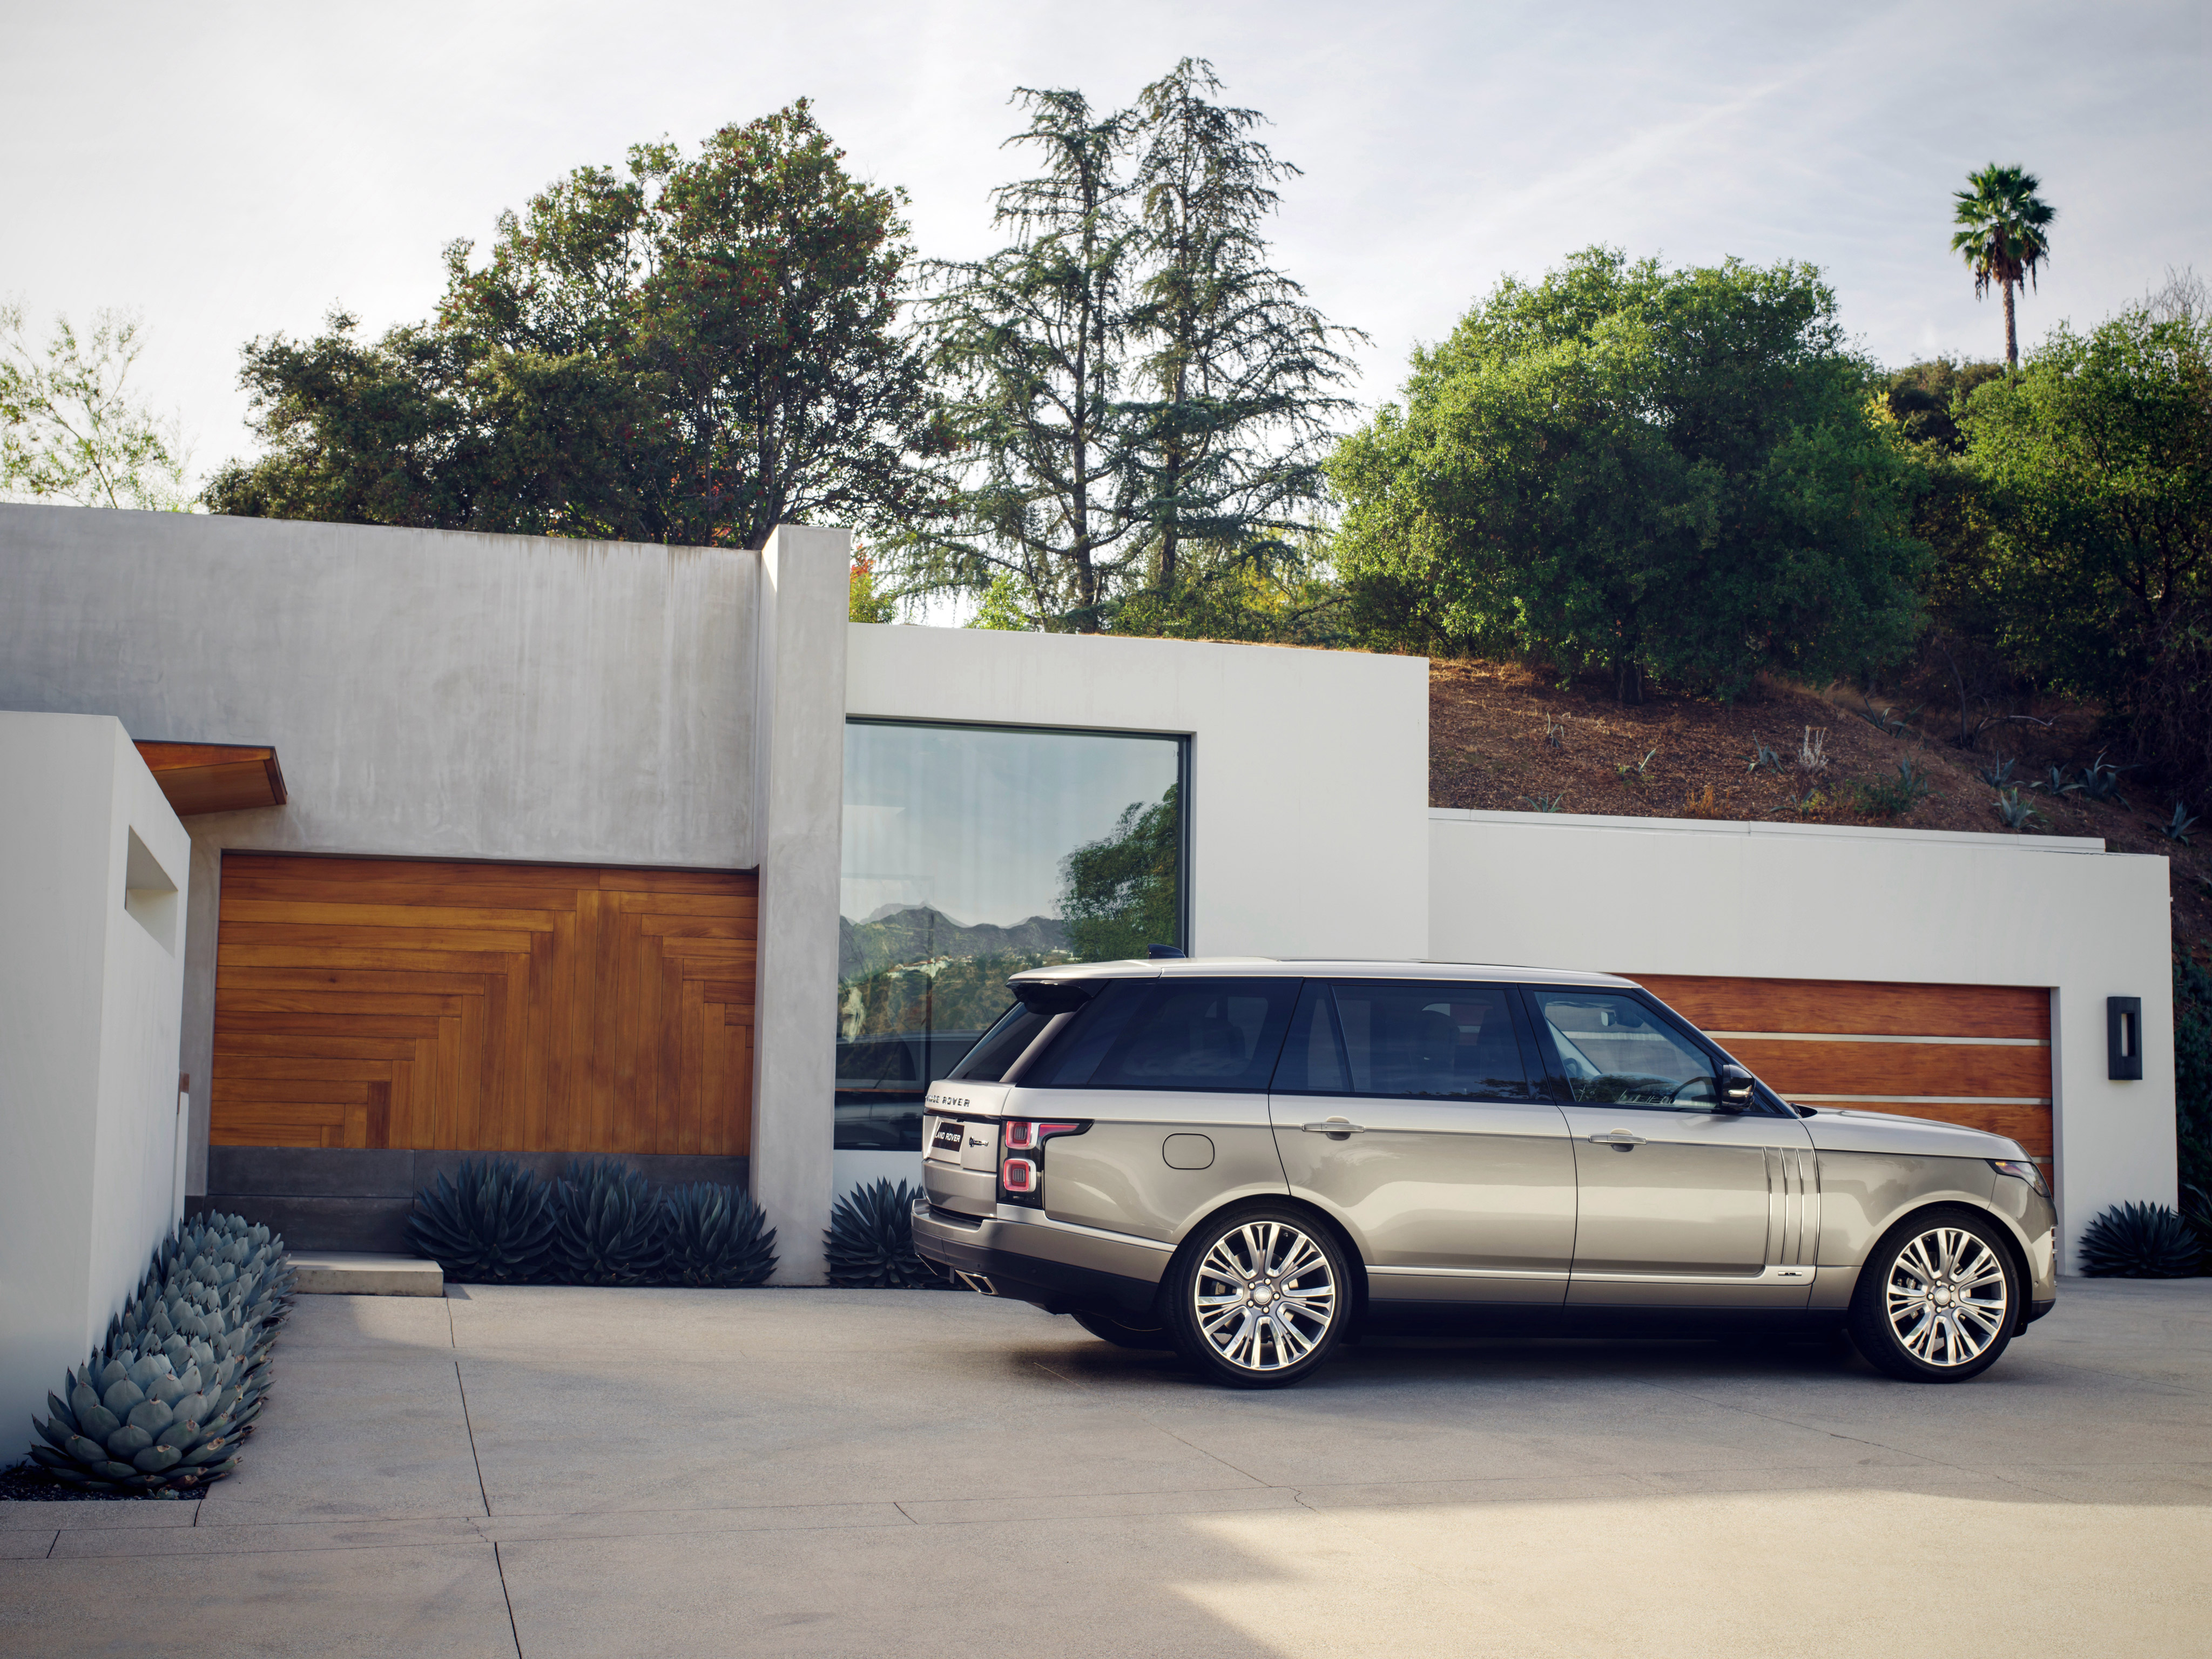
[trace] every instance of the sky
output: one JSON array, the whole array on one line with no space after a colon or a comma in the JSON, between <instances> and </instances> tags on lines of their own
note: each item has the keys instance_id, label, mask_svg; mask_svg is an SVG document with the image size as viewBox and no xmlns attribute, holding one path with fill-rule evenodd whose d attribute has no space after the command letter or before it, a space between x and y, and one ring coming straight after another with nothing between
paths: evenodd
<instances>
[{"instance_id":1,"label":"sky","mask_svg":"<svg viewBox=\"0 0 2212 1659\"><path fill-rule=\"evenodd\" d=\"M2029 167L2058 210L2048 270L2021 306L2024 348L2060 319L2091 325L2186 265L2212 275L2212 3L2201 0L2106 3L1428 3L1424 0L1121 0L1084 7L1039 0L856 0L856 3L403 0L349 7L246 3L61 5L0 0L6 117L0 124L0 298L21 302L41 332L57 312L137 311L145 349L134 379L156 408L180 416L199 472L253 453L236 368L248 338L312 331L339 304L374 331L428 314L443 285L440 249L457 237L488 243L497 216L578 165L618 163L630 144L665 136L684 144L806 96L859 174L905 189L919 252L957 258L993 247L988 193L1020 166L998 146L1018 123L1012 88L1076 86L1100 106L1121 105L1184 55L1211 58L1233 100L1266 112L1274 153L1298 167L1273 230L1277 260L1333 320L1365 331L1353 396L1365 407L1395 395L1414 344L1437 339L1504 274L1536 277L1573 249L1603 242L1678 264L1800 258L1823 268L1858 345L1885 362L2002 352L2002 313L1948 250L1952 191L1991 160Z\"/></svg>"}]
</instances>

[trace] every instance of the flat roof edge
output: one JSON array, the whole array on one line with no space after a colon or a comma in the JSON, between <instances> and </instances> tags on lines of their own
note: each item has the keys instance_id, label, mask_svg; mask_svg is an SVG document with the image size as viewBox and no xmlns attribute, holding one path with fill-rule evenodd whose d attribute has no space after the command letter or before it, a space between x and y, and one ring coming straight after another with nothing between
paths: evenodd
<instances>
[{"instance_id":1,"label":"flat roof edge","mask_svg":"<svg viewBox=\"0 0 2212 1659\"><path fill-rule=\"evenodd\" d=\"M1625 830L1641 833L1755 837L1845 839L1917 842L1947 846L1999 847L2048 854L2108 855L2102 837L2019 836L1999 833L1832 824L1800 824L1749 820L1717 820L1430 807L1431 821L1480 823L1571 830ZM2109 854L2114 856L2162 856L2158 854Z\"/></svg>"}]
</instances>

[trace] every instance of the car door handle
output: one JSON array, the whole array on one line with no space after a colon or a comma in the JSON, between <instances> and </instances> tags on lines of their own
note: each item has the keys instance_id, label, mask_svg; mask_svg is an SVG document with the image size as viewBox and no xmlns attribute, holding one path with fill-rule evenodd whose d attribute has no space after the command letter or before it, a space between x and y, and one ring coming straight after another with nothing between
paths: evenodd
<instances>
[{"instance_id":1,"label":"car door handle","mask_svg":"<svg viewBox=\"0 0 2212 1659\"><path fill-rule=\"evenodd\" d=\"M1301 1126L1303 1131L1309 1133L1319 1133L1334 1135L1343 1135L1364 1133L1364 1126L1352 1123L1340 1118L1323 1121L1306 1123Z\"/></svg>"},{"instance_id":2,"label":"car door handle","mask_svg":"<svg viewBox=\"0 0 2212 1659\"><path fill-rule=\"evenodd\" d=\"M1626 1151L1647 1143L1644 1139L1622 1130L1616 1130L1594 1135L1588 1138L1594 1144L1611 1146L1620 1150Z\"/></svg>"}]
</instances>

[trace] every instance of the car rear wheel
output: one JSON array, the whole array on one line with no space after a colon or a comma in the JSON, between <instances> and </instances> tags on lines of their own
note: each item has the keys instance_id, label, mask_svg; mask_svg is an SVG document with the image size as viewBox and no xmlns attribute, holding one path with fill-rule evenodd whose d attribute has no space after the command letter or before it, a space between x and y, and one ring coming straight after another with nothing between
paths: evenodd
<instances>
[{"instance_id":1,"label":"car rear wheel","mask_svg":"<svg viewBox=\"0 0 2212 1659\"><path fill-rule=\"evenodd\" d=\"M1869 1255L1854 1293L1849 1327L1854 1344L1869 1361L1893 1377L1924 1382L1958 1382L1977 1376L1994 1364L2008 1345L2019 1317L2022 1291L2017 1268L1995 1221L1961 1206L1948 1206L1908 1218L1886 1233Z\"/></svg>"},{"instance_id":2,"label":"car rear wheel","mask_svg":"<svg viewBox=\"0 0 2212 1659\"><path fill-rule=\"evenodd\" d=\"M1164 1298L1170 1331L1182 1356L1211 1380L1231 1387L1270 1388L1297 1382L1327 1360L1350 1316L1348 1264L1336 1240L1308 1215L1287 1206L1267 1205L1236 1211L1211 1221L1177 1260Z\"/></svg>"},{"instance_id":3,"label":"car rear wheel","mask_svg":"<svg viewBox=\"0 0 2212 1659\"><path fill-rule=\"evenodd\" d=\"M1172 1351L1176 1346L1174 1339L1163 1325L1092 1312L1078 1312L1071 1316L1090 1334L1121 1347L1143 1351Z\"/></svg>"}]
</instances>

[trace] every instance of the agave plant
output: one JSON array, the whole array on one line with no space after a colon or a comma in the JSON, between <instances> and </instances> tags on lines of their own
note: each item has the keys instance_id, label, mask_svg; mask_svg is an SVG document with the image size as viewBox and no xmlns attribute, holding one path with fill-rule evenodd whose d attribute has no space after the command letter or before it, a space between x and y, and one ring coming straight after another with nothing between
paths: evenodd
<instances>
[{"instance_id":1,"label":"agave plant","mask_svg":"<svg viewBox=\"0 0 2212 1659\"><path fill-rule=\"evenodd\" d=\"M584 1285L631 1285L656 1282L661 1276L666 1253L665 1218L645 1177L633 1167L611 1158L572 1158L565 1170L554 1199L555 1258L560 1282Z\"/></svg>"},{"instance_id":2,"label":"agave plant","mask_svg":"<svg viewBox=\"0 0 2212 1659\"><path fill-rule=\"evenodd\" d=\"M764 1211L740 1188L702 1182L671 1189L664 1194L666 1250L665 1273L668 1283L689 1287L719 1288L759 1285L771 1276L776 1264L774 1229L766 1228Z\"/></svg>"},{"instance_id":3,"label":"agave plant","mask_svg":"<svg viewBox=\"0 0 2212 1659\"><path fill-rule=\"evenodd\" d=\"M2036 781L2033 787L2044 790L2056 798L2081 792L2081 784L2069 777L2065 767L2059 765L2051 765L2047 769L2045 775Z\"/></svg>"},{"instance_id":4,"label":"agave plant","mask_svg":"<svg viewBox=\"0 0 2212 1659\"><path fill-rule=\"evenodd\" d=\"M2000 751L1991 762L1979 769L1978 775L1995 789L2002 792L2010 785L2016 763L2014 759L2006 757Z\"/></svg>"},{"instance_id":5,"label":"agave plant","mask_svg":"<svg viewBox=\"0 0 2212 1659\"><path fill-rule=\"evenodd\" d=\"M417 1191L408 1225L408 1240L418 1255L438 1261L448 1279L462 1283L525 1284L544 1278L555 1243L553 1193L536 1175L509 1158L465 1162L453 1180L441 1173L432 1187Z\"/></svg>"},{"instance_id":6,"label":"agave plant","mask_svg":"<svg viewBox=\"0 0 2212 1659\"><path fill-rule=\"evenodd\" d=\"M2199 1271L2203 1245L2182 1215L2169 1206L2143 1203L2128 1203L2106 1209L2090 1222L2081 1240L2080 1253L2083 1272L2087 1275L2158 1279L2195 1276Z\"/></svg>"},{"instance_id":7,"label":"agave plant","mask_svg":"<svg viewBox=\"0 0 2212 1659\"><path fill-rule=\"evenodd\" d=\"M2116 803L2124 809L2131 805L2118 787L2122 769L2106 763L2104 753L2100 752L2094 761L2081 769L2078 776L2081 791L2091 799L2101 803Z\"/></svg>"},{"instance_id":8,"label":"agave plant","mask_svg":"<svg viewBox=\"0 0 2212 1659\"><path fill-rule=\"evenodd\" d=\"M2171 819L2161 824L2154 821L2153 827L2170 840L2185 846L2193 846L2191 836L2197 822L2197 817L2188 812L2184 803L2176 801Z\"/></svg>"},{"instance_id":9,"label":"agave plant","mask_svg":"<svg viewBox=\"0 0 2212 1659\"><path fill-rule=\"evenodd\" d=\"M126 1308L112 1321L103 1347L67 1376L66 1399L48 1394L49 1418L33 1423L44 1443L31 1447L32 1458L60 1480L90 1491L173 1495L229 1474L266 1397L270 1348L287 1310L293 1277L281 1237L234 1216L195 1217L157 1248L144 1279Z\"/></svg>"},{"instance_id":10,"label":"agave plant","mask_svg":"<svg viewBox=\"0 0 2212 1659\"><path fill-rule=\"evenodd\" d=\"M2002 824L2009 830L2025 831L2043 816L2032 805L2021 799L2019 788L2015 787L2001 791L1996 799L1996 809Z\"/></svg>"},{"instance_id":11,"label":"agave plant","mask_svg":"<svg viewBox=\"0 0 2212 1659\"><path fill-rule=\"evenodd\" d=\"M902 1182L895 1184L887 1177L858 1188L837 1201L825 1239L830 1282L834 1285L867 1288L951 1288L951 1280L915 1253L911 1235L911 1210L918 1194Z\"/></svg>"}]
</instances>

